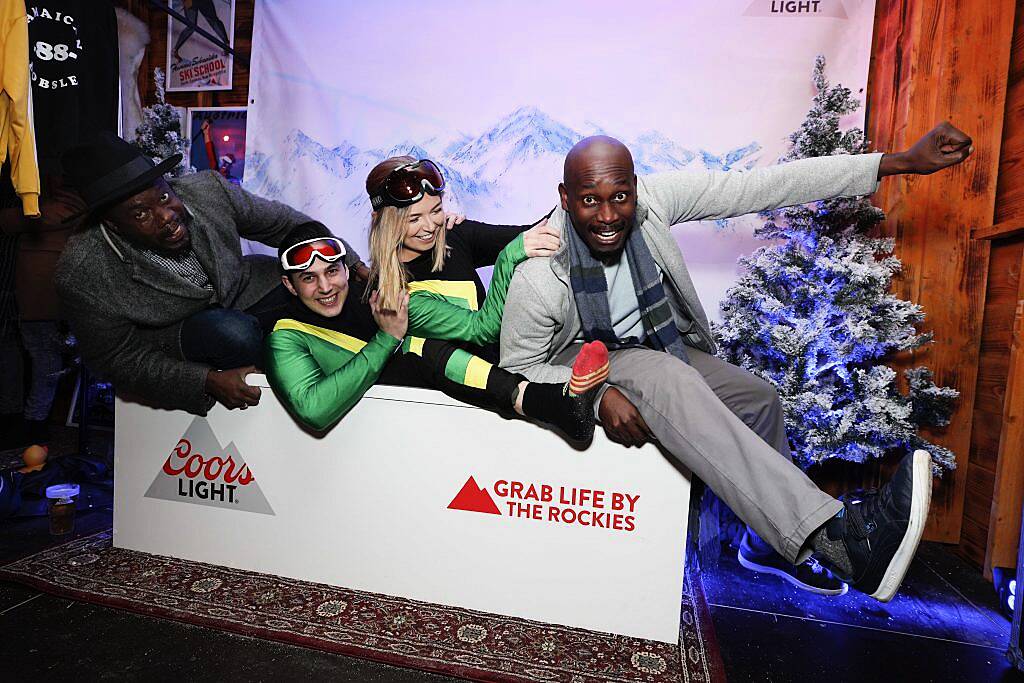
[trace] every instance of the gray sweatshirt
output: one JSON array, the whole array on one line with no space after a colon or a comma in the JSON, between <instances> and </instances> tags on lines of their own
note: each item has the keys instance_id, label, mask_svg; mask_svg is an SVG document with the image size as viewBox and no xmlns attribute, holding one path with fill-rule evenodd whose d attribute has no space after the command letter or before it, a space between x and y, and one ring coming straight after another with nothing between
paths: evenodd
<instances>
[{"instance_id":1,"label":"gray sweatshirt","mask_svg":"<svg viewBox=\"0 0 1024 683\"><path fill-rule=\"evenodd\" d=\"M635 225L641 232L662 274L666 293L680 329L693 330L684 336L685 343L713 354L715 347L708 321L670 227L688 221L725 218L836 197L868 195L876 190L881 153L814 158L743 172L698 173L682 171L639 177ZM550 364L551 359L573 343L580 332L581 324L569 280L567 241L563 234L562 248L551 257L532 258L518 266L511 282L502 321L500 344L500 366L539 382L566 382L572 377L570 367ZM567 212L557 208L549 220L549 226L561 230L572 229Z\"/></svg>"}]
</instances>

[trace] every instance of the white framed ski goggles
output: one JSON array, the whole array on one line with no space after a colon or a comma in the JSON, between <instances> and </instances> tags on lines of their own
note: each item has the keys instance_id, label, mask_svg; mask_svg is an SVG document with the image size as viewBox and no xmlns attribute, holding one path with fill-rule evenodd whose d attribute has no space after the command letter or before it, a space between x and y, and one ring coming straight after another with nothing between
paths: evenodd
<instances>
[{"instance_id":1,"label":"white framed ski goggles","mask_svg":"<svg viewBox=\"0 0 1024 683\"><path fill-rule=\"evenodd\" d=\"M346 250L341 240L333 237L319 237L303 241L289 247L282 254L280 258L281 267L288 272L300 271L305 270L311 266L315 258L319 257L327 263L332 263L342 259L346 254Z\"/></svg>"}]
</instances>

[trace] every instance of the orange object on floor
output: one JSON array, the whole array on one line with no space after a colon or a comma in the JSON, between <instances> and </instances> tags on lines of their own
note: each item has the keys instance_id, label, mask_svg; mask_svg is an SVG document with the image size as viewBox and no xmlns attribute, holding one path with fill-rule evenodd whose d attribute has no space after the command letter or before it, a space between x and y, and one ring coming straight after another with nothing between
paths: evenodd
<instances>
[{"instance_id":1,"label":"orange object on floor","mask_svg":"<svg viewBox=\"0 0 1024 683\"><path fill-rule=\"evenodd\" d=\"M22 459L25 463L25 466L17 470L22 473L26 473L36 471L42 469L45 465L48 455L48 447L41 445L31 445L22 453Z\"/></svg>"}]
</instances>

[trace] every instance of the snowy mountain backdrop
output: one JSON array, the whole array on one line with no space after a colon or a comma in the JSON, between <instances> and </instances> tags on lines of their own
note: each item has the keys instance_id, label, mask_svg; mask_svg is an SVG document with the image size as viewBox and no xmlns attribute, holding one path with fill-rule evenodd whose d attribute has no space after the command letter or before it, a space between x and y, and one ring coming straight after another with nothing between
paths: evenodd
<instances>
[{"instance_id":1,"label":"snowy mountain backdrop","mask_svg":"<svg viewBox=\"0 0 1024 683\"><path fill-rule=\"evenodd\" d=\"M295 128L276 144L266 145L270 141L250 140L244 186L255 194L282 201L324 222L365 254L370 209L364 186L367 172L383 158L403 154L435 160L443 169L447 182L446 209L493 223L527 223L541 216L557 203L557 185L560 180L565 153L583 136L606 131L594 125L585 131L577 131L557 121L536 107L519 107L477 136L462 135L418 141L406 140L390 148L362 149L345 141L330 148ZM677 170L715 170L748 169L758 163L763 148L753 141L721 154L683 147L653 129L625 142L632 151L638 175Z\"/></svg>"}]
</instances>

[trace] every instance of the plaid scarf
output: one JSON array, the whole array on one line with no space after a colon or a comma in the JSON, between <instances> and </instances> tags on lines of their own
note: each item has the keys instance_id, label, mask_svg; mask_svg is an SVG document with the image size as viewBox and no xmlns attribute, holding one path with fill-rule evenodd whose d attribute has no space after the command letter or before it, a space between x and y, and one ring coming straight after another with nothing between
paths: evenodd
<instances>
[{"instance_id":1,"label":"plaid scarf","mask_svg":"<svg viewBox=\"0 0 1024 683\"><path fill-rule=\"evenodd\" d=\"M634 225L627 239L625 253L630 269L645 333L644 343L654 349L664 351L689 364L689 357L674 319L672 311L665 294L659 271L639 228ZM602 263L592 256L587 246L570 223L567 231L570 266L570 282L581 319L583 336L586 341L601 340L610 349L631 346L617 338L612 325L608 297L608 287Z\"/></svg>"}]
</instances>

